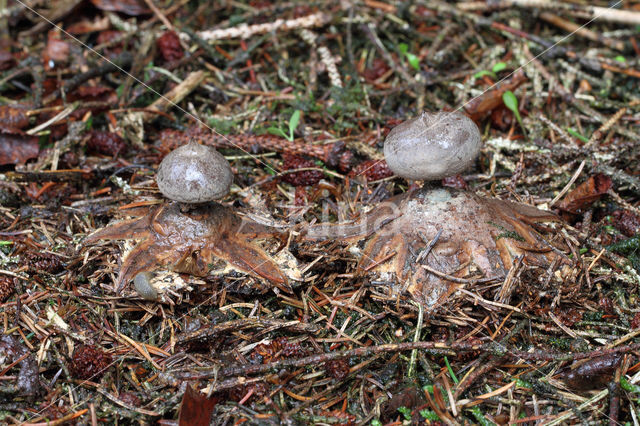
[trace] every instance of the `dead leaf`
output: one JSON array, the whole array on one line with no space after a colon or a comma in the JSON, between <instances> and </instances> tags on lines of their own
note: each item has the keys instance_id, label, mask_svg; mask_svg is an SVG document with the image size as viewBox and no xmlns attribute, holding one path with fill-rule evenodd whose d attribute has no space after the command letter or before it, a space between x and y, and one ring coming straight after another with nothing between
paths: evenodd
<instances>
[{"instance_id":1,"label":"dead leaf","mask_svg":"<svg viewBox=\"0 0 640 426\"><path fill-rule=\"evenodd\" d=\"M394 390L392 398L382 407L382 417L388 422L398 417L400 413L398 409L402 407L405 407L413 411L418 407L421 407L425 405L427 401L423 392L414 384L409 384L404 387Z\"/></svg>"},{"instance_id":2,"label":"dead leaf","mask_svg":"<svg viewBox=\"0 0 640 426\"><path fill-rule=\"evenodd\" d=\"M122 38L124 32L117 30L107 30L99 32L96 42L99 45L104 45L102 44L109 46L104 49L105 54L107 57L116 56L122 53L124 43L122 40L118 41L114 41Z\"/></svg>"},{"instance_id":3,"label":"dead leaf","mask_svg":"<svg viewBox=\"0 0 640 426\"><path fill-rule=\"evenodd\" d=\"M89 132L90 137L87 143L87 148L91 151L115 157L116 155L126 152L127 146L124 140L117 134L113 132L99 131L93 131Z\"/></svg>"},{"instance_id":4,"label":"dead leaf","mask_svg":"<svg viewBox=\"0 0 640 426\"><path fill-rule=\"evenodd\" d=\"M373 82L382 76L389 71L390 67L388 65L383 59L379 58L375 58L372 63L370 67L365 69L362 73L365 78L368 82Z\"/></svg>"},{"instance_id":5,"label":"dead leaf","mask_svg":"<svg viewBox=\"0 0 640 426\"><path fill-rule=\"evenodd\" d=\"M603 388L612 380L615 370L618 366L622 358L622 353L615 353L603 356L576 363L567 370L561 372L557 378L564 381L569 387L579 390L589 390Z\"/></svg>"},{"instance_id":6,"label":"dead leaf","mask_svg":"<svg viewBox=\"0 0 640 426\"><path fill-rule=\"evenodd\" d=\"M43 53L42 57L46 67L53 68L57 65L65 64L69 61L70 47L69 43L60 39L58 33L50 32L46 48Z\"/></svg>"},{"instance_id":7,"label":"dead leaf","mask_svg":"<svg viewBox=\"0 0 640 426\"><path fill-rule=\"evenodd\" d=\"M26 135L25 133L16 129L12 129L0 128L0 165L17 164L23 164L28 160L38 157L39 149L38 137Z\"/></svg>"},{"instance_id":8,"label":"dead leaf","mask_svg":"<svg viewBox=\"0 0 640 426\"><path fill-rule=\"evenodd\" d=\"M179 422L179 426L208 426L214 409L218 401L218 398L212 397L207 397L192 388L193 387L188 383L183 397L180 409Z\"/></svg>"},{"instance_id":9,"label":"dead leaf","mask_svg":"<svg viewBox=\"0 0 640 426\"><path fill-rule=\"evenodd\" d=\"M184 52L177 34L173 31L166 31L156 40L156 44L161 55L163 59L167 62L172 62L180 59L184 56Z\"/></svg>"},{"instance_id":10,"label":"dead leaf","mask_svg":"<svg viewBox=\"0 0 640 426\"><path fill-rule=\"evenodd\" d=\"M22 129L26 128L29 124L29 119L26 113L27 111L27 107L23 105L0 105L0 127L10 129Z\"/></svg>"},{"instance_id":11,"label":"dead leaf","mask_svg":"<svg viewBox=\"0 0 640 426\"><path fill-rule=\"evenodd\" d=\"M596 174L567 194L563 200L557 205L560 209L570 213L576 214L588 207L597 200L609 190L612 188L612 181L610 177L602 174Z\"/></svg>"}]
</instances>

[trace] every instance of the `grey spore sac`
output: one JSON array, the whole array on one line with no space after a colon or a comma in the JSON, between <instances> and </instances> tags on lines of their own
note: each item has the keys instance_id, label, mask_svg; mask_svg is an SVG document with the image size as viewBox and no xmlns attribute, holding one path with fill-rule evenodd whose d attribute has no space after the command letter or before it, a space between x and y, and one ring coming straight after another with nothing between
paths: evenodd
<instances>
[{"instance_id":1,"label":"grey spore sac","mask_svg":"<svg viewBox=\"0 0 640 426\"><path fill-rule=\"evenodd\" d=\"M164 158L159 167L157 175L158 188L166 198L183 203L206 203L224 197L229 191L234 178L230 165L224 157L212 147L201 145L193 140L187 144L175 149Z\"/></svg>"},{"instance_id":2,"label":"grey spore sac","mask_svg":"<svg viewBox=\"0 0 640 426\"><path fill-rule=\"evenodd\" d=\"M481 144L481 136L478 128L474 122L464 114L457 112L424 112L419 116L408 120L393 128L385 139L384 148L384 153L387 164L396 175L408 179L422 181L436 180L462 172L471 166L480 152Z\"/></svg>"}]
</instances>

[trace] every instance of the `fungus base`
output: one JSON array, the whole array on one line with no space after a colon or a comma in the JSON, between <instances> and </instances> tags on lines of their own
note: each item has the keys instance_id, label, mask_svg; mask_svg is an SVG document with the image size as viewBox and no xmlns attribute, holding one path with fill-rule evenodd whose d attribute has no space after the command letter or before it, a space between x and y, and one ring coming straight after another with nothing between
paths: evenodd
<instances>
[{"instance_id":1,"label":"fungus base","mask_svg":"<svg viewBox=\"0 0 640 426\"><path fill-rule=\"evenodd\" d=\"M534 223L559 220L554 214L523 204L481 197L472 193L448 188L431 188L425 187L393 198L368 213L359 222L331 225L321 224L308 227L305 239L311 241L340 239L363 246L357 268L359 274L366 275L378 282L386 283L389 296L393 297L406 292L429 310L443 303L459 286L468 283L499 281L504 279L518 257L525 265L546 268L554 262L564 263L567 259L557 245L547 240L533 228Z\"/></svg>"},{"instance_id":2,"label":"fungus base","mask_svg":"<svg viewBox=\"0 0 640 426\"><path fill-rule=\"evenodd\" d=\"M179 203L170 203L156 206L139 213L138 218L116 223L99 230L87 237L85 243L92 243L102 239L130 239L139 240L138 244L124 257L116 285L118 292L139 273L153 270L159 267L198 276L206 276L221 260L235 269L265 280L287 292L291 291L287 278L274 259L255 243L255 239L277 237L283 244L285 235L281 230L257 223L246 218L239 217L233 210L218 203L199 205L185 212L181 211Z\"/></svg>"}]
</instances>

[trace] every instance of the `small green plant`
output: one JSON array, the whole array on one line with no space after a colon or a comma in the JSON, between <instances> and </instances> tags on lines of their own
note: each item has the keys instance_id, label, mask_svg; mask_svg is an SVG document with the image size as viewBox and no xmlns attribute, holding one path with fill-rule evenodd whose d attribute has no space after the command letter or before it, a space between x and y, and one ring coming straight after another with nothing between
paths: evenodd
<instances>
[{"instance_id":1,"label":"small green plant","mask_svg":"<svg viewBox=\"0 0 640 426\"><path fill-rule=\"evenodd\" d=\"M402 406L397 408L397 411L401 413L405 419L406 420L410 421L412 417L411 414L411 409L405 406Z\"/></svg>"},{"instance_id":2,"label":"small green plant","mask_svg":"<svg viewBox=\"0 0 640 426\"><path fill-rule=\"evenodd\" d=\"M589 142L589 138L581 134L572 128L567 128L567 132L574 137L580 140L585 143Z\"/></svg>"},{"instance_id":3,"label":"small green plant","mask_svg":"<svg viewBox=\"0 0 640 426\"><path fill-rule=\"evenodd\" d=\"M149 81L151 78L151 72L155 66L152 60L144 69L144 81Z\"/></svg>"},{"instance_id":4,"label":"small green plant","mask_svg":"<svg viewBox=\"0 0 640 426\"><path fill-rule=\"evenodd\" d=\"M512 91L508 90L503 93L502 98L504 103L507 108L513 112L517 120L526 137L526 131L523 125L522 119L519 112L518 105L518 101L515 95Z\"/></svg>"},{"instance_id":5,"label":"small green plant","mask_svg":"<svg viewBox=\"0 0 640 426\"><path fill-rule=\"evenodd\" d=\"M620 384L622 388L623 389L628 392L639 394L640 394L640 386L631 383L623 377L621 377L620 380Z\"/></svg>"},{"instance_id":6,"label":"small green plant","mask_svg":"<svg viewBox=\"0 0 640 426\"><path fill-rule=\"evenodd\" d=\"M617 55L614 59L619 62L624 63L626 62L626 58L625 57L621 55Z\"/></svg>"},{"instance_id":7,"label":"small green plant","mask_svg":"<svg viewBox=\"0 0 640 426\"><path fill-rule=\"evenodd\" d=\"M417 55L413 54L408 51L408 45L405 43L401 43L398 45L398 49L406 58L411 67L415 69L417 71L419 71L420 67L420 61Z\"/></svg>"},{"instance_id":8,"label":"small green plant","mask_svg":"<svg viewBox=\"0 0 640 426\"><path fill-rule=\"evenodd\" d=\"M484 426L489 426L494 425L496 424L492 422L487 419L482 412L478 406L471 408L471 412L474 417L479 425Z\"/></svg>"},{"instance_id":9,"label":"small green plant","mask_svg":"<svg viewBox=\"0 0 640 426\"><path fill-rule=\"evenodd\" d=\"M448 358L446 355L444 358L445 364L449 373L450 377L451 377L455 384L458 384L459 382L448 360Z\"/></svg>"},{"instance_id":10,"label":"small green plant","mask_svg":"<svg viewBox=\"0 0 640 426\"><path fill-rule=\"evenodd\" d=\"M294 111L289 120L288 127L289 131L288 135L282 128L273 126L268 128L267 131L272 134L283 137L290 141L294 141L294 131L298 126L300 119L301 111L299 110Z\"/></svg>"},{"instance_id":11,"label":"small green plant","mask_svg":"<svg viewBox=\"0 0 640 426\"><path fill-rule=\"evenodd\" d=\"M507 64L504 62L497 62L492 68L492 72L497 73L506 69L507 68Z\"/></svg>"},{"instance_id":12,"label":"small green plant","mask_svg":"<svg viewBox=\"0 0 640 426\"><path fill-rule=\"evenodd\" d=\"M433 421L433 422L441 420L435 412L431 410L424 409L419 411L420 416L426 420Z\"/></svg>"},{"instance_id":13,"label":"small green plant","mask_svg":"<svg viewBox=\"0 0 640 426\"><path fill-rule=\"evenodd\" d=\"M506 69L508 65L504 62L498 62L493 66L491 70L482 70L474 74L474 78L478 79L486 75L490 76L495 79L497 78L497 73Z\"/></svg>"},{"instance_id":14,"label":"small green plant","mask_svg":"<svg viewBox=\"0 0 640 426\"><path fill-rule=\"evenodd\" d=\"M533 387L534 386L530 383L524 380L520 379L516 379L516 387L523 388L532 389Z\"/></svg>"}]
</instances>

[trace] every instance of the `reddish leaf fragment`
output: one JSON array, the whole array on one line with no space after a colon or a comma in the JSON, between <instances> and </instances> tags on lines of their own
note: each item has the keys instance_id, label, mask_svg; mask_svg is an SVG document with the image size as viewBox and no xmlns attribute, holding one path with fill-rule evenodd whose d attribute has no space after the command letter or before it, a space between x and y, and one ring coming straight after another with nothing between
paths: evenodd
<instances>
[{"instance_id":1,"label":"reddish leaf fragment","mask_svg":"<svg viewBox=\"0 0 640 426\"><path fill-rule=\"evenodd\" d=\"M603 388L613 379L613 375L622 358L622 353L611 354L595 358L582 362L574 364L570 369L559 374L559 379L564 380L569 387L579 390L589 390Z\"/></svg>"},{"instance_id":2,"label":"reddish leaf fragment","mask_svg":"<svg viewBox=\"0 0 640 426\"><path fill-rule=\"evenodd\" d=\"M13 129L23 129L29 125L29 119L26 113L27 109L23 106L0 105L0 127L4 128Z\"/></svg>"},{"instance_id":3,"label":"reddish leaf fragment","mask_svg":"<svg viewBox=\"0 0 640 426\"><path fill-rule=\"evenodd\" d=\"M75 350L71 361L69 365L69 370L74 377L84 380L88 380L98 382L112 364L112 359L111 355L103 351L99 347L92 345L80 346Z\"/></svg>"},{"instance_id":4,"label":"reddish leaf fragment","mask_svg":"<svg viewBox=\"0 0 640 426\"><path fill-rule=\"evenodd\" d=\"M187 385L181 404L178 426L208 426L210 423L213 411L219 399L215 397L208 398L192 388L190 384Z\"/></svg>"},{"instance_id":5,"label":"reddish leaf fragment","mask_svg":"<svg viewBox=\"0 0 640 426\"><path fill-rule=\"evenodd\" d=\"M599 299L598 304L601 310L606 314L612 314L614 311L614 307L613 303L611 299L607 297L603 297Z\"/></svg>"},{"instance_id":6,"label":"reddish leaf fragment","mask_svg":"<svg viewBox=\"0 0 640 426\"><path fill-rule=\"evenodd\" d=\"M38 137L33 136L29 136L18 130L12 129L0 128L0 165L17 164L23 164L30 159L37 158L39 151Z\"/></svg>"},{"instance_id":7,"label":"reddish leaf fragment","mask_svg":"<svg viewBox=\"0 0 640 426\"><path fill-rule=\"evenodd\" d=\"M413 412L416 408L421 407L427 402L423 392L414 385L408 385L406 387L394 390L392 398L382 407L382 418L389 422L398 417L399 413L398 408L405 407Z\"/></svg>"},{"instance_id":8,"label":"reddish leaf fragment","mask_svg":"<svg viewBox=\"0 0 640 426\"><path fill-rule=\"evenodd\" d=\"M61 419L67 415L72 409L71 407L63 405L59 406L45 399L40 404L37 409L42 416L46 417L50 424L60 424L51 421ZM75 422L69 420L68 424L73 425L78 424Z\"/></svg>"},{"instance_id":9,"label":"reddish leaf fragment","mask_svg":"<svg viewBox=\"0 0 640 426\"><path fill-rule=\"evenodd\" d=\"M294 201L294 205L297 206L303 206L307 204L308 195L306 190L304 186L297 186L295 189Z\"/></svg>"},{"instance_id":10,"label":"reddish leaf fragment","mask_svg":"<svg viewBox=\"0 0 640 426\"><path fill-rule=\"evenodd\" d=\"M267 363L294 356L295 357L301 357L306 355L307 351L302 348L298 342L289 342L288 338L284 337L279 337L266 344L259 344L253 351L250 356L252 360L256 362Z\"/></svg>"},{"instance_id":11,"label":"reddish leaf fragment","mask_svg":"<svg viewBox=\"0 0 640 426\"><path fill-rule=\"evenodd\" d=\"M133 407L139 407L141 403L140 399L135 393L131 392L121 392L119 395L119 399L123 402Z\"/></svg>"},{"instance_id":12,"label":"reddish leaf fragment","mask_svg":"<svg viewBox=\"0 0 640 426\"><path fill-rule=\"evenodd\" d=\"M110 88L102 86L81 86L74 90L72 94L67 97L74 101L78 100L82 100L86 102L98 102L102 101L107 102L109 101L111 96L117 94L114 90Z\"/></svg>"},{"instance_id":13,"label":"reddish leaf fragment","mask_svg":"<svg viewBox=\"0 0 640 426\"><path fill-rule=\"evenodd\" d=\"M573 308L568 309L565 308L561 309L556 309L555 314L560 321L567 327L572 327L578 322L582 319L582 315L577 309Z\"/></svg>"},{"instance_id":14,"label":"reddish leaf fragment","mask_svg":"<svg viewBox=\"0 0 640 426\"><path fill-rule=\"evenodd\" d=\"M298 4L293 8L292 13L292 18L300 18L316 12L319 10L316 7L312 8L306 4ZM265 1L261 3L264 5L263 8L270 8L273 3L269 1Z\"/></svg>"},{"instance_id":15,"label":"reddish leaf fragment","mask_svg":"<svg viewBox=\"0 0 640 426\"><path fill-rule=\"evenodd\" d=\"M325 362L325 371L328 376L335 379L339 381L345 379L349 373L350 369L347 359L336 359Z\"/></svg>"},{"instance_id":16,"label":"reddish leaf fragment","mask_svg":"<svg viewBox=\"0 0 640 426\"><path fill-rule=\"evenodd\" d=\"M577 214L582 210L589 207L594 202L612 188L612 181L610 177L602 174L596 174L567 194L563 200L558 205L559 208L567 212Z\"/></svg>"},{"instance_id":17,"label":"reddish leaf fragment","mask_svg":"<svg viewBox=\"0 0 640 426\"><path fill-rule=\"evenodd\" d=\"M102 86L80 86L67 95L67 101L72 102L80 100L84 103L95 103L89 107L81 107L74 111L70 116L79 122L88 111L92 111L94 115L96 115L107 110L110 107L107 105L114 105L117 101L117 95L114 89ZM44 116L40 116L40 120L44 120Z\"/></svg>"},{"instance_id":18,"label":"reddish leaf fragment","mask_svg":"<svg viewBox=\"0 0 640 426\"><path fill-rule=\"evenodd\" d=\"M126 150L127 146L124 140L116 133L103 131L91 131L87 146L89 150L102 154L113 156L124 153Z\"/></svg>"},{"instance_id":19,"label":"reddish leaf fragment","mask_svg":"<svg viewBox=\"0 0 640 426\"><path fill-rule=\"evenodd\" d=\"M178 36L175 32L171 31L166 31L157 39L156 43L161 55L166 62L170 62L175 61L180 59L184 56L184 52L179 40Z\"/></svg>"},{"instance_id":20,"label":"reddish leaf fragment","mask_svg":"<svg viewBox=\"0 0 640 426\"><path fill-rule=\"evenodd\" d=\"M468 189L468 184L460 174L456 174L456 175L446 177L442 179L442 185L445 186L460 189L464 189L464 190Z\"/></svg>"},{"instance_id":21,"label":"reddish leaf fragment","mask_svg":"<svg viewBox=\"0 0 640 426\"><path fill-rule=\"evenodd\" d=\"M512 113L504 106L497 106L491 113L491 119L493 127L504 131L508 130L513 123L514 117Z\"/></svg>"},{"instance_id":22,"label":"reddish leaf fragment","mask_svg":"<svg viewBox=\"0 0 640 426\"><path fill-rule=\"evenodd\" d=\"M46 78L42 83L43 96L46 96L57 90L58 90L59 87L58 80L54 78ZM36 86L35 83L32 83L31 88L35 90Z\"/></svg>"},{"instance_id":23,"label":"reddish leaf fragment","mask_svg":"<svg viewBox=\"0 0 640 426\"><path fill-rule=\"evenodd\" d=\"M111 56L121 54L124 44L122 40L118 42L114 41L119 39L123 36L124 32L115 30L108 30L100 32L98 36L96 42L100 45L104 44L110 46L104 50L107 56Z\"/></svg>"},{"instance_id":24,"label":"reddish leaf fragment","mask_svg":"<svg viewBox=\"0 0 640 426\"><path fill-rule=\"evenodd\" d=\"M288 173L283 175L283 180L295 186L301 186L314 185L320 181L323 176L323 172L319 170L305 170L296 172ZM284 155L283 169L288 170L312 168L317 168L318 166L314 162L297 155L289 154Z\"/></svg>"},{"instance_id":25,"label":"reddish leaf fragment","mask_svg":"<svg viewBox=\"0 0 640 426\"><path fill-rule=\"evenodd\" d=\"M52 31L49 35L47 46L43 54L43 61L48 68L53 68L57 65L64 64L68 62L70 51L70 45L65 41L61 40L57 34Z\"/></svg>"},{"instance_id":26,"label":"reddish leaf fragment","mask_svg":"<svg viewBox=\"0 0 640 426\"><path fill-rule=\"evenodd\" d=\"M640 328L640 312L638 313L636 313L631 321L630 326L631 329L634 330Z\"/></svg>"},{"instance_id":27,"label":"reddish leaf fragment","mask_svg":"<svg viewBox=\"0 0 640 426\"><path fill-rule=\"evenodd\" d=\"M612 225L627 237L631 237L637 234L640 230L640 218L634 213L629 211L623 210L617 210L612 213Z\"/></svg>"},{"instance_id":28,"label":"reddish leaf fragment","mask_svg":"<svg viewBox=\"0 0 640 426\"><path fill-rule=\"evenodd\" d=\"M59 63L66 63L69 57L69 53L70 49L68 43L57 39L50 39L47 45L46 53L48 58L53 61Z\"/></svg>"},{"instance_id":29,"label":"reddish leaf fragment","mask_svg":"<svg viewBox=\"0 0 640 426\"><path fill-rule=\"evenodd\" d=\"M416 15L424 18L425 17L433 17L438 15L435 11L424 6L417 6L415 10Z\"/></svg>"},{"instance_id":30,"label":"reddish leaf fragment","mask_svg":"<svg viewBox=\"0 0 640 426\"><path fill-rule=\"evenodd\" d=\"M372 82L376 80L382 76L390 70L389 66L383 59L379 58L375 58L372 63L371 67L364 70L363 75L368 82Z\"/></svg>"},{"instance_id":31,"label":"reddish leaf fragment","mask_svg":"<svg viewBox=\"0 0 640 426\"><path fill-rule=\"evenodd\" d=\"M260 400L269 393L269 387L264 381L258 381L260 382L255 382L245 385L235 387L230 390L228 394L229 399L235 401L244 401L244 403Z\"/></svg>"},{"instance_id":32,"label":"reddish leaf fragment","mask_svg":"<svg viewBox=\"0 0 640 426\"><path fill-rule=\"evenodd\" d=\"M143 0L91 0L91 3L97 8L104 11L119 12L132 16L136 16L150 13L150 11L145 5Z\"/></svg>"},{"instance_id":33,"label":"reddish leaf fragment","mask_svg":"<svg viewBox=\"0 0 640 426\"><path fill-rule=\"evenodd\" d=\"M349 176L352 177L364 176L367 181L374 181L382 179L393 176L393 172L391 170L388 166L385 160L366 160L355 167L350 171Z\"/></svg>"}]
</instances>

